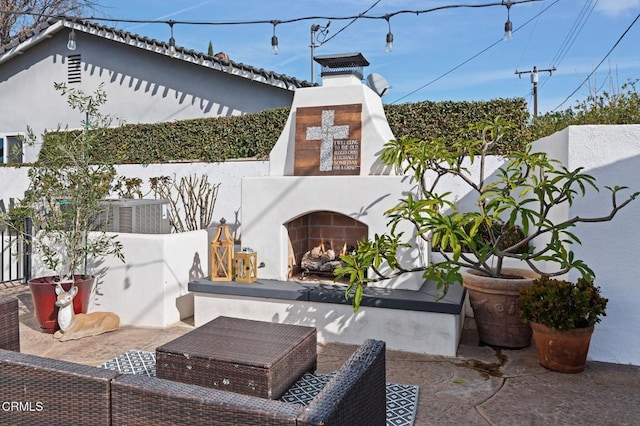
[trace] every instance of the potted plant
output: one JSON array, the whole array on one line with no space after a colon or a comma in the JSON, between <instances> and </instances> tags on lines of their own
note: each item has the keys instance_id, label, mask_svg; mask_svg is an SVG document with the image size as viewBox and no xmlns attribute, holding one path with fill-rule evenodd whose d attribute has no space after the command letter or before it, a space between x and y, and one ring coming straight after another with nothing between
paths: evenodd
<instances>
[{"instance_id":1,"label":"potted plant","mask_svg":"<svg viewBox=\"0 0 640 426\"><path fill-rule=\"evenodd\" d=\"M412 176L416 186L396 207L386 212L389 219L389 232L361 242L354 254L341 257L346 265L336 270L337 277L347 277L350 281L346 296L352 297L354 310L358 309L364 289L368 283L387 279L406 273L421 273L425 279L436 280L440 296L452 285L463 283L467 289L481 341L491 345L513 348L530 346L532 329L520 319L517 304L519 291L540 276L558 276L574 269L585 277L593 277L594 273L585 262L575 257L569 246L581 241L571 230L576 224L608 221L639 195L634 193L622 200L617 200L624 187L610 187L612 204L605 215L593 217L574 217L554 222L552 213L586 194L588 188L598 190L595 178L583 172L582 168L570 170L543 152L534 152L531 146L501 154L499 166L490 174L488 163L504 135L514 131L513 125L498 117L493 120L470 125L469 129L477 136L461 142L449 142L443 139L426 141L413 138L401 138L388 142L381 154L382 162ZM431 248L432 258L427 266L406 266L398 256L398 249L409 245L408 238L421 240ZM460 184L470 191L464 196L468 209L461 208L457 196L449 191L453 184ZM406 236L396 232L397 224L407 220L415 226L418 234ZM505 265L506 259L523 266L514 269ZM384 263L390 272L381 272Z\"/></svg>"},{"instance_id":2,"label":"potted plant","mask_svg":"<svg viewBox=\"0 0 640 426\"><path fill-rule=\"evenodd\" d=\"M591 338L595 324L601 321L601 316L606 316L605 310L608 300L601 296L599 287L595 286L592 279L580 278L575 282L542 277L535 280L532 285L521 290L518 305L522 319L531 323L534 340L541 365L552 370L565 373L576 373L584 370Z\"/></svg>"},{"instance_id":3,"label":"potted plant","mask_svg":"<svg viewBox=\"0 0 640 426\"><path fill-rule=\"evenodd\" d=\"M21 204L28 207L33 221L34 236L32 242L34 251L40 254L43 264L56 274L33 278L29 281L36 316L44 332L54 333L56 329L57 309L54 305L56 299L55 286L59 284L68 292L74 284L80 291L74 301L75 313L86 313L96 277L89 272L89 261L97 262L101 256L114 255L123 260L122 247L114 235L109 235L100 230L96 220L100 212L100 200L109 196L116 174L112 164L91 164L90 154L93 145L103 140L101 130L109 126L111 119L99 113L99 108L106 100L105 92L100 88L92 95L86 95L81 90L69 88L63 84L55 84L56 89L66 96L69 106L85 115L83 131L58 131L43 135L44 142L38 160L29 170L30 185ZM33 133L28 131L30 144L36 142Z\"/></svg>"}]
</instances>

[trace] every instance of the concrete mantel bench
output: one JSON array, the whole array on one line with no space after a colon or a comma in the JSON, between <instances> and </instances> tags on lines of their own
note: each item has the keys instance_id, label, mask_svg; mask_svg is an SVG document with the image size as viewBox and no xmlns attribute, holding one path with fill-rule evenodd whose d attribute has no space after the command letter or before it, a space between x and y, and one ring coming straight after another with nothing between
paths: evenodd
<instances>
[{"instance_id":1,"label":"concrete mantel bench","mask_svg":"<svg viewBox=\"0 0 640 426\"><path fill-rule=\"evenodd\" d=\"M436 284L427 280L418 291L386 288L366 288L359 312L355 315L350 301L345 298L346 286L316 283L308 281L285 281L260 279L252 283L240 283L224 281L213 281L203 278L189 282L188 289L194 296L194 322L197 327L220 315L232 316L249 319L317 327L319 343L335 342L339 343L356 344L364 338L384 340L389 349L448 356L455 356L460 338L464 316L465 289L461 286L452 286L444 298L436 300Z\"/></svg>"}]
</instances>

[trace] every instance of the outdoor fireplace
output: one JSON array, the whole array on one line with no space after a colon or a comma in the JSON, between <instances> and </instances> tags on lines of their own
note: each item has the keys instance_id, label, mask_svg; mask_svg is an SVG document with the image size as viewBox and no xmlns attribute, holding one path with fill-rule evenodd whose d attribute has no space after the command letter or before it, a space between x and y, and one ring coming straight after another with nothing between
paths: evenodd
<instances>
[{"instance_id":1,"label":"outdoor fireplace","mask_svg":"<svg viewBox=\"0 0 640 426\"><path fill-rule=\"evenodd\" d=\"M304 262L309 272L331 273L338 264L323 261L345 247L356 247L360 240L388 232L385 212L395 207L412 189L411 181L383 164L378 157L385 143L394 138L386 119L380 96L362 83L361 69L369 64L360 53L316 58L322 66L323 86L305 88L296 90L289 118L270 155L269 176L242 178L241 233L242 246L254 248L262 266L258 271L258 279L292 280L303 271L303 257L309 252ZM424 281L419 274L406 274L392 280L370 284L374 286L418 290ZM405 261L423 265L427 259L425 253L417 245L401 249L399 254ZM396 231L410 235L416 232L412 225L403 222Z\"/></svg>"},{"instance_id":2,"label":"outdoor fireplace","mask_svg":"<svg viewBox=\"0 0 640 426\"><path fill-rule=\"evenodd\" d=\"M363 84L360 69L351 70L367 63L360 54L321 59L323 86L297 89L287 122L270 154L269 176L242 178L240 232L242 247L252 247L258 258L257 282L248 285L201 280L189 284L189 290L195 293L194 308L196 325L205 323L216 316L223 315L273 322L311 326L317 328L319 342L357 343L365 337L384 340L390 349L455 356L464 317L461 313L464 291L462 286L452 286L446 299L434 302L435 283L423 280L421 272L403 274L392 279L367 283L360 311L354 313L344 287L331 285L337 252L354 247L364 238L371 240L389 232L387 212L393 209L415 189L411 177L396 174L397 170L385 166L379 159L385 144L394 137L388 125L380 96ZM424 266L428 263L428 249L420 246L419 239L414 239L412 245L399 247L397 255L403 265ZM407 220L394 229L408 237L418 232ZM375 269L384 273L393 271L383 262ZM374 271L368 270L368 278L374 278ZM335 65L342 69L325 71ZM309 277L300 282L301 273Z\"/></svg>"},{"instance_id":3,"label":"outdoor fireplace","mask_svg":"<svg viewBox=\"0 0 640 426\"><path fill-rule=\"evenodd\" d=\"M289 278L296 277L304 278L312 274L323 276L333 276L333 271L344 264L339 260L339 256L355 250L357 243L368 236L368 225L343 214L327 211L318 211L306 214L284 224L288 234L290 251L288 256Z\"/></svg>"}]
</instances>

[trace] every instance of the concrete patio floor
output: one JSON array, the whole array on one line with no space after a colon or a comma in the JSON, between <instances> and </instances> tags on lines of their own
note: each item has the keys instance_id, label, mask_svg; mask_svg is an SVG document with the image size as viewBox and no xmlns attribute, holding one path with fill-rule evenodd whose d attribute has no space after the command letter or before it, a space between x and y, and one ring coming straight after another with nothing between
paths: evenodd
<instances>
[{"instance_id":1,"label":"concrete patio floor","mask_svg":"<svg viewBox=\"0 0 640 426\"><path fill-rule=\"evenodd\" d=\"M468 320L457 357L451 358L394 351L387 351L387 382L419 385L419 401L415 425L635 425L640 424L640 367L588 361L586 371L578 374L562 374L549 371L539 366L534 346L520 350L501 350L479 345L473 322ZM118 331L76 341L58 342L50 335L41 333L32 311L31 296L26 285L0 285L0 296L14 295L20 300L20 314L21 352L95 366L117 355L133 349L152 351L157 347L192 329L194 325L187 320L166 328L121 327ZM339 344L318 345L318 373L337 370L355 350L355 346Z\"/></svg>"}]
</instances>

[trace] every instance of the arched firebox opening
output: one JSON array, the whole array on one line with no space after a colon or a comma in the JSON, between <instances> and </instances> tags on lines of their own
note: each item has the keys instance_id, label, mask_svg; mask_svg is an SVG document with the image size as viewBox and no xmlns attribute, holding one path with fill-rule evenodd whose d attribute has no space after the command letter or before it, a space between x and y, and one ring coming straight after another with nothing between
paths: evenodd
<instances>
[{"instance_id":1,"label":"arched firebox opening","mask_svg":"<svg viewBox=\"0 0 640 426\"><path fill-rule=\"evenodd\" d=\"M338 256L349 251L353 251L357 246L358 242L368 237L368 226L353 218L339 213L328 211L315 211L296 218L285 224L289 239L288 270L289 278L304 278L308 275L314 275L331 277L335 268L342 265Z\"/></svg>"}]
</instances>

